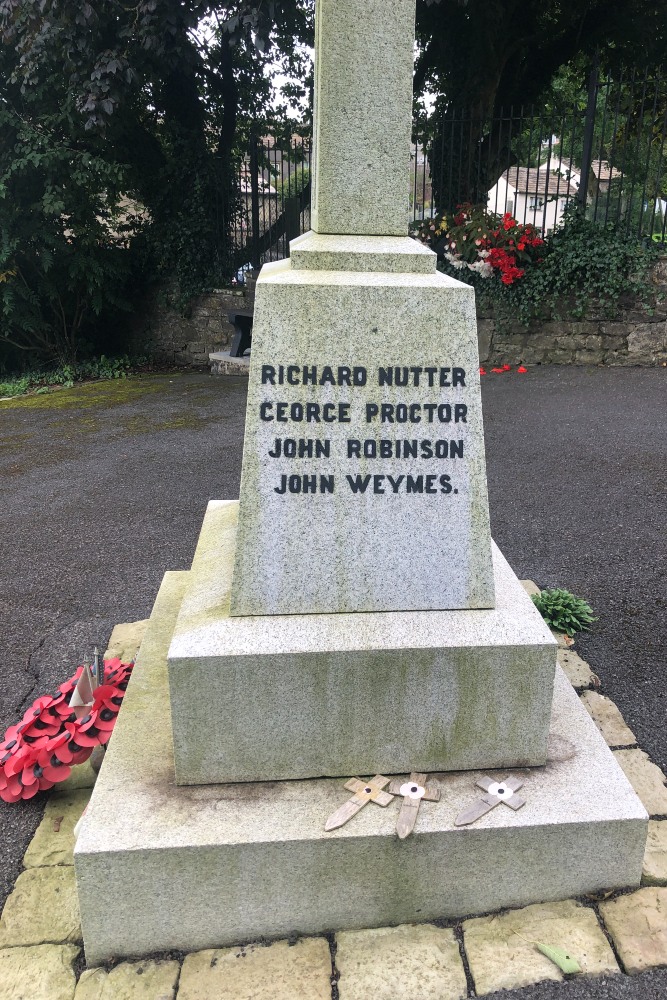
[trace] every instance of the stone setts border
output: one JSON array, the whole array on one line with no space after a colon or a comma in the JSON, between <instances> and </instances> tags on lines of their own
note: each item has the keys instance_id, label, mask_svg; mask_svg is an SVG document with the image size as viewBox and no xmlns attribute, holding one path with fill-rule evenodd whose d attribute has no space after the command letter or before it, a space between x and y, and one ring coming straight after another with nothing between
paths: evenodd
<instances>
[{"instance_id":1,"label":"stone setts border","mask_svg":"<svg viewBox=\"0 0 667 1000\"><path fill-rule=\"evenodd\" d=\"M375 1000L458 1000L565 978L556 966L536 949L535 942L564 948L578 960L585 976L633 975L667 963L667 778L638 746L617 707L600 692L600 680L571 647L560 644L557 658L651 816L640 890L534 905L439 926L427 924L342 932L331 935L202 951L178 957L160 957L84 970L73 863L74 826L87 804L96 776L89 763L74 769L71 777L50 795L43 819L26 852L22 871L0 917L0 1000L142 1000L238 1000L251 996L256 1000ZM116 626L107 655L135 658L146 622ZM530 581L522 581L529 592L538 590Z\"/></svg>"}]
</instances>

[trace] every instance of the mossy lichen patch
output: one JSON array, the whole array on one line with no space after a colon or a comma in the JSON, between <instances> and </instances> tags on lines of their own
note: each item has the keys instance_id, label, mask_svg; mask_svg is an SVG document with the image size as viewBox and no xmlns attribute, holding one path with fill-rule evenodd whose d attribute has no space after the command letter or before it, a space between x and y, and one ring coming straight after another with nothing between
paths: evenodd
<instances>
[{"instance_id":1,"label":"mossy lichen patch","mask_svg":"<svg viewBox=\"0 0 667 1000\"><path fill-rule=\"evenodd\" d=\"M70 388L55 388L47 392L42 392L0 400L0 409L63 410L69 409L104 408L128 403L149 392L157 392L167 388L172 380L182 377L180 373L174 373L166 377L162 375L137 376L114 380L104 380L76 385Z\"/></svg>"}]
</instances>

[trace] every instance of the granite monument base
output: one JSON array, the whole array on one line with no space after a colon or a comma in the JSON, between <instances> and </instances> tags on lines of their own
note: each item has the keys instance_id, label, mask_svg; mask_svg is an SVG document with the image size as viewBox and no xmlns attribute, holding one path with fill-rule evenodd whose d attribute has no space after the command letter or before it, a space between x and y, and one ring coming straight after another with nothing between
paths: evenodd
<instances>
[{"instance_id":1,"label":"granite monument base","mask_svg":"<svg viewBox=\"0 0 667 1000\"><path fill-rule=\"evenodd\" d=\"M494 552L495 608L457 611L417 611L232 617L229 612L231 579L236 541L237 502L213 501L208 508L169 653L169 676L177 784L199 784L340 776L369 771L391 773L541 765L545 762L557 644L510 567L496 548Z\"/></svg>"},{"instance_id":2,"label":"granite monument base","mask_svg":"<svg viewBox=\"0 0 667 1000\"><path fill-rule=\"evenodd\" d=\"M185 572L165 576L124 703L76 844L75 861L86 957L92 966L108 959L175 950L190 951L254 939L456 917L640 883L648 816L603 739L561 671L557 672L550 739L550 758L544 768L520 771L526 805L516 813L501 804L469 828L455 828L454 817L480 795L474 784L479 774L469 772L430 776L442 789L439 803L423 802L411 837L400 841L395 834L399 800L382 809L371 803L342 828L325 834L325 819L350 797L341 779L182 787L175 785L166 655L189 575Z\"/></svg>"}]
</instances>

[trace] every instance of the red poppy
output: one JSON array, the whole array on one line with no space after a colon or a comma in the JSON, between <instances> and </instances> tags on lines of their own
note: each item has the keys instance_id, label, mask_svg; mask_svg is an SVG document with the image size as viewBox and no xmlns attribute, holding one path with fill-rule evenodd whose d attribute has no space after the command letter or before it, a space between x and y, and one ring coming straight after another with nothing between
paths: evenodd
<instances>
[{"instance_id":1,"label":"red poppy","mask_svg":"<svg viewBox=\"0 0 667 1000\"><path fill-rule=\"evenodd\" d=\"M68 699L54 707L62 726L63 721L73 721L76 716L69 704L69 699Z\"/></svg>"},{"instance_id":2,"label":"red poppy","mask_svg":"<svg viewBox=\"0 0 667 1000\"><path fill-rule=\"evenodd\" d=\"M0 750L8 744L15 741L20 742L21 740L21 734L26 725L21 721L8 728L5 734L3 742L0 746Z\"/></svg>"},{"instance_id":3,"label":"red poppy","mask_svg":"<svg viewBox=\"0 0 667 1000\"><path fill-rule=\"evenodd\" d=\"M44 778L55 783L66 779L71 773L71 769L69 765L64 763L53 753L48 749L45 748L38 753L37 762L42 769Z\"/></svg>"},{"instance_id":4,"label":"red poppy","mask_svg":"<svg viewBox=\"0 0 667 1000\"><path fill-rule=\"evenodd\" d=\"M39 782L37 781L29 785L24 785L19 777L18 779L21 790L20 798L24 800L34 797L39 791Z\"/></svg>"},{"instance_id":5,"label":"red poppy","mask_svg":"<svg viewBox=\"0 0 667 1000\"><path fill-rule=\"evenodd\" d=\"M9 739L5 739L0 745L0 766L7 759L20 747L20 736Z\"/></svg>"},{"instance_id":6,"label":"red poppy","mask_svg":"<svg viewBox=\"0 0 667 1000\"><path fill-rule=\"evenodd\" d=\"M66 695L71 694L76 686L76 684L83 672L83 666L79 666L72 677L59 686L59 691Z\"/></svg>"},{"instance_id":7,"label":"red poppy","mask_svg":"<svg viewBox=\"0 0 667 1000\"><path fill-rule=\"evenodd\" d=\"M61 729L61 720L58 718L50 718L46 715L41 715L31 720L27 718L25 728L22 734L23 739L37 739L45 736L49 737L54 735Z\"/></svg>"},{"instance_id":8,"label":"red poppy","mask_svg":"<svg viewBox=\"0 0 667 1000\"><path fill-rule=\"evenodd\" d=\"M8 778L18 775L36 759L36 755L31 746L23 745L5 762L3 768L5 773Z\"/></svg>"},{"instance_id":9,"label":"red poppy","mask_svg":"<svg viewBox=\"0 0 667 1000\"><path fill-rule=\"evenodd\" d=\"M482 375L486 375L487 373L484 367L480 367L479 370L480 377Z\"/></svg>"},{"instance_id":10,"label":"red poppy","mask_svg":"<svg viewBox=\"0 0 667 1000\"><path fill-rule=\"evenodd\" d=\"M17 776L13 776L5 778L0 775L0 798L9 803L13 803L18 801L23 797L22 793L23 789L20 780Z\"/></svg>"},{"instance_id":11,"label":"red poppy","mask_svg":"<svg viewBox=\"0 0 667 1000\"><path fill-rule=\"evenodd\" d=\"M80 720L68 704L84 668L79 666L72 678L60 685L55 694L38 697L25 713L21 721L8 728L0 745L0 799L10 803L29 798L70 776L72 766L83 762L89 758L95 746L105 744L110 738L133 666L115 658L104 663L103 683L95 690L93 703Z\"/></svg>"},{"instance_id":12,"label":"red poppy","mask_svg":"<svg viewBox=\"0 0 667 1000\"><path fill-rule=\"evenodd\" d=\"M104 684L95 689L93 705L96 710L105 707L110 708L112 711L117 712L122 701L123 693L121 689L111 684Z\"/></svg>"},{"instance_id":13,"label":"red poppy","mask_svg":"<svg viewBox=\"0 0 667 1000\"><path fill-rule=\"evenodd\" d=\"M127 683L132 672L133 664L124 664L116 660L108 661L109 669L105 669L103 686L111 684L117 686L122 683Z\"/></svg>"},{"instance_id":14,"label":"red poppy","mask_svg":"<svg viewBox=\"0 0 667 1000\"><path fill-rule=\"evenodd\" d=\"M115 724L118 712L108 707L102 707L97 714L95 723L96 727L101 733L105 731L111 731Z\"/></svg>"},{"instance_id":15,"label":"red poppy","mask_svg":"<svg viewBox=\"0 0 667 1000\"><path fill-rule=\"evenodd\" d=\"M491 369L493 373L498 373L503 374L505 373L505 369L500 367L495 367Z\"/></svg>"},{"instance_id":16,"label":"red poppy","mask_svg":"<svg viewBox=\"0 0 667 1000\"><path fill-rule=\"evenodd\" d=\"M32 714L35 718L51 706L53 699L51 695L46 695L38 697L24 715L25 718Z\"/></svg>"},{"instance_id":17,"label":"red poppy","mask_svg":"<svg viewBox=\"0 0 667 1000\"><path fill-rule=\"evenodd\" d=\"M89 714L83 718L80 722L66 723L64 728L71 734L71 740L75 742L77 750L92 749L101 742L99 738L99 732L93 724L93 719ZM82 724L86 724L84 729Z\"/></svg>"},{"instance_id":18,"label":"red poppy","mask_svg":"<svg viewBox=\"0 0 667 1000\"><path fill-rule=\"evenodd\" d=\"M63 731L58 734L47 743L41 752L47 752L54 756L64 764L71 764L73 753L70 747L70 741L71 737L69 732Z\"/></svg>"},{"instance_id":19,"label":"red poppy","mask_svg":"<svg viewBox=\"0 0 667 1000\"><path fill-rule=\"evenodd\" d=\"M64 731L54 738L44 747L44 751L48 751L57 757L63 764L70 765L81 763L88 759L92 750L87 747L83 747L74 741L76 740L69 731Z\"/></svg>"},{"instance_id":20,"label":"red poppy","mask_svg":"<svg viewBox=\"0 0 667 1000\"><path fill-rule=\"evenodd\" d=\"M59 716L60 717L69 713L69 700L71 696L71 692L67 695L63 692L59 690L52 698L50 709L51 713Z\"/></svg>"},{"instance_id":21,"label":"red poppy","mask_svg":"<svg viewBox=\"0 0 667 1000\"><path fill-rule=\"evenodd\" d=\"M20 773L21 782L26 787L33 784L39 784L39 780L42 776L43 772L37 761L33 757L26 765Z\"/></svg>"},{"instance_id":22,"label":"red poppy","mask_svg":"<svg viewBox=\"0 0 667 1000\"><path fill-rule=\"evenodd\" d=\"M527 373L527 368L522 365L521 365L517 368L517 372L520 373Z\"/></svg>"}]
</instances>

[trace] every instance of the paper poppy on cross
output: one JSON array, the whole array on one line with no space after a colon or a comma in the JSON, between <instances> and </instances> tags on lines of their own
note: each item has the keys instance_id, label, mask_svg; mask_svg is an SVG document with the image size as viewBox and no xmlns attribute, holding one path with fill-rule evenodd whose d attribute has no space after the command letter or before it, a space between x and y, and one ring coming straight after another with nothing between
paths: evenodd
<instances>
[{"instance_id":1,"label":"paper poppy on cross","mask_svg":"<svg viewBox=\"0 0 667 1000\"><path fill-rule=\"evenodd\" d=\"M407 781L396 779L390 784L389 790L392 794L402 796L403 800L397 823L397 832L399 839L404 839L413 831L422 800L436 802L440 800L440 789L427 784L427 774L419 772L412 772Z\"/></svg>"},{"instance_id":2,"label":"paper poppy on cross","mask_svg":"<svg viewBox=\"0 0 667 1000\"><path fill-rule=\"evenodd\" d=\"M392 801L393 795L383 790L390 781L390 779L381 775L376 775L371 779L364 781L358 778L352 778L345 783L345 788L354 793L352 797L331 815L326 822L324 831L329 832L345 824L364 807L371 801L383 807Z\"/></svg>"}]
</instances>

